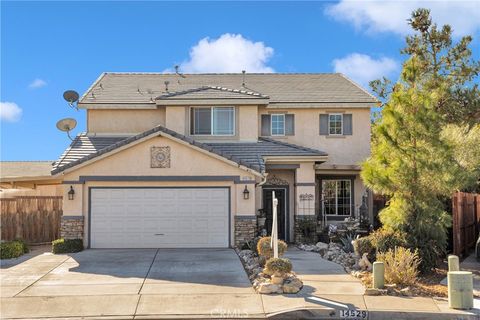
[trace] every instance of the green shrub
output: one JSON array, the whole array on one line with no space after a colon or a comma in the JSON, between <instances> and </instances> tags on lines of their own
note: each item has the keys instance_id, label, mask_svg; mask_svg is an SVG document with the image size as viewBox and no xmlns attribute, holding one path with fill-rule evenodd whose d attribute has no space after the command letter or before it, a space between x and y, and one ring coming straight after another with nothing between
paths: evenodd
<instances>
[{"instance_id":1,"label":"green shrub","mask_svg":"<svg viewBox=\"0 0 480 320\"><path fill-rule=\"evenodd\" d=\"M292 270L292 264L289 259L283 258L271 258L266 262L265 267L267 273L272 274L279 276L282 276L291 272Z\"/></svg>"},{"instance_id":2,"label":"green shrub","mask_svg":"<svg viewBox=\"0 0 480 320\"><path fill-rule=\"evenodd\" d=\"M395 247L406 247L406 240L405 235L399 232L395 232L382 228L375 231L369 235L371 242L377 253L386 252L391 249L395 249Z\"/></svg>"},{"instance_id":3,"label":"green shrub","mask_svg":"<svg viewBox=\"0 0 480 320\"><path fill-rule=\"evenodd\" d=\"M271 237L263 237L258 241L257 246L257 251L260 256L262 256L267 259L273 257L273 250L270 246L271 241ZM283 256L283 255L287 249L287 245L284 241L280 240L278 240L278 253L279 257Z\"/></svg>"},{"instance_id":4,"label":"green shrub","mask_svg":"<svg viewBox=\"0 0 480 320\"><path fill-rule=\"evenodd\" d=\"M387 283L401 285L411 285L415 283L418 275L418 271L420 263L420 259L418 255L418 250L413 251L402 247L396 247L395 249L391 249L383 253L377 253L377 261L381 261L384 262L385 270L385 279Z\"/></svg>"},{"instance_id":5,"label":"green shrub","mask_svg":"<svg viewBox=\"0 0 480 320\"><path fill-rule=\"evenodd\" d=\"M29 252L30 250L27 243L22 239L15 239L15 241L17 241L21 243L23 248L23 252L24 254Z\"/></svg>"},{"instance_id":6,"label":"green shrub","mask_svg":"<svg viewBox=\"0 0 480 320\"><path fill-rule=\"evenodd\" d=\"M20 241L15 240L13 241L4 242L0 243L0 259L10 259L19 257L24 254L24 246L22 242Z\"/></svg>"},{"instance_id":7,"label":"green shrub","mask_svg":"<svg viewBox=\"0 0 480 320\"><path fill-rule=\"evenodd\" d=\"M72 253L79 252L83 250L83 240L81 239L59 239L52 241L52 251L54 254L67 253Z\"/></svg>"},{"instance_id":8,"label":"green shrub","mask_svg":"<svg viewBox=\"0 0 480 320\"><path fill-rule=\"evenodd\" d=\"M367 236L368 237L364 237L356 239L353 243L354 250L357 255L361 256L365 253L367 253L369 259L373 259L375 255L375 247L373 246L371 238Z\"/></svg>"}]
</instances>

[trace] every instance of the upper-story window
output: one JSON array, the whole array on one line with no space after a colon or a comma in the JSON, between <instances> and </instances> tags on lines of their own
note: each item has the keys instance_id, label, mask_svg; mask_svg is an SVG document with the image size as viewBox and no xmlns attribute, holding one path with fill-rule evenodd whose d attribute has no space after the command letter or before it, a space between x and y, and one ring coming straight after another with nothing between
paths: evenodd
<instances>
[{"instance_id":1,"label":"upper-story window","mask_svg":"<svg viewBox=\"0 0 480 320\"><path fill-rule=\"evenodd\" d=\"M352 114L348 113L340 113L320 113L320 126L319 131L320 135L329 136L339 138L353 134L353 121Z\"/></svg>"},{"instance_id":2,"label":"upper-story window","mask_svg":"<svg viewBox=\"0 0 480 320\"><path fill-rule=\"evenodd\" d=\"M274 136L281 136L285 135L285 114L272 114L271 117L271 135Z\"/></svg>"},{"instance_id":3,"label":"upper-story window","mask_svg":"<svg viewBox=\"0 0 480 320\"><path fill-rule=\"evenodd\" d=\"M343 133L343 115L341 114L329 114L329 134L332 135L342 135Z\"/></svg>"},{"instance_id":4,"label":"upper-story window","mask_svg":"<svg viewBox=\"0 0 480 320\"><path fill-rule=\"evenodd\" d=\"M294 114L283 114L278 113L274 114L261 114L260 132L261 136L293 136L295 133L295 119Z\"/></svg>"},{"instance_id":5,"label":"upper-story window","mask_svg":"<svg viewBox=\"0 0 480 320\"><path fill-rule=\"evenodd\" d=\"M191 109L191 135L207 135L230 136L235 134L235 111L234 107L195 107Z\"/></svg>"}]
</instances>

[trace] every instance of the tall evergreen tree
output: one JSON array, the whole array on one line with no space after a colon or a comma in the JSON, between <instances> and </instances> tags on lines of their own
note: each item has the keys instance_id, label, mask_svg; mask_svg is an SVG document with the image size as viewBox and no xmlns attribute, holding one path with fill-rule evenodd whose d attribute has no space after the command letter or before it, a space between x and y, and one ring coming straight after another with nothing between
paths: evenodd
<instances>
[{"instance_id":1,"label":"tall evergreen tree","mask_svg":"<svg viewBox=\"0 0 480 320\"><path fill-rule=\"evenodd\" d=\"M409 55L403 66L399 81L394 84L387 97L388 81L374 81L371 86L382 97L387 98L382 110L382 115L373 126L372 151L371 157L363 163L362 178L368 186L376 192L391 196L389 206L380 212L380 219L384 227L405 233L409 246L419 249L422 260L421 266L424 272L434 266L438 257L445 252L447 241L447 228L451 222L449 216L444 210L442 198L472 182L471 172L465 170L455 156L455 148L451 140L445 139L442 133L446 123L465 124L472 128L478 120L480 108L478 87L471 83L480 71L480 62L472 61L469 46L472 37L464 37L453 47L451 37L451 28L447 25L440 30L431 22L429 11L425 9L419 9L413 12L409 23L417 34L407 37L407 46L402 52Z\"/></svg>"}]
</instances>

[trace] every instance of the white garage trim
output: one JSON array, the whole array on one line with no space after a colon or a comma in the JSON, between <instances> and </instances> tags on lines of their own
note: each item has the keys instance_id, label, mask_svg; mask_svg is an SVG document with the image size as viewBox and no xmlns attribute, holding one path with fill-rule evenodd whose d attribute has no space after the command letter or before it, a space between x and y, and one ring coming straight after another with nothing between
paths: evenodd
<instances>
[{"instance_id":1,"label":"white garage trim","mask_svg":"<svg viewBox=\"0 0 480 320\"><path fill-rule=\"evenodd\" d=\"M118 189L169 189L177 189L226 189L227 198L227 213L228 217L227 221L228 227L227 242L227 246L231 248L231 188L227 186L181 186L177 187L173 186L158 187L154 186L126 186L122 187L108 186L103 187L89 187L88 190L88 248L91 248L92 242L92 191L96 189L107 189L111 190Z\"/></svg>"}]
</instances>

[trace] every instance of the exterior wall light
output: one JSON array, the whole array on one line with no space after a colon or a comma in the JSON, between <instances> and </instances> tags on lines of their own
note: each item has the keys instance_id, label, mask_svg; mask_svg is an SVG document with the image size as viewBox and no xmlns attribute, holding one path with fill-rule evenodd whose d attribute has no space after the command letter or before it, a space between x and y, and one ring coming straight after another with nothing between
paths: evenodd
<instances>
[{"instance_id":1,"label":"exterior wall light","mask_svg":"<svg viewBox=\"0 0 480 320\"><path fill-rule=\"evenodd\" d=\"M69 200L73 200L74 198L75 192L72 185L71 187L70 185L70 190L68 192L68 198Z\"/></svg>"},{"instance_id":2,"label":"exterior wall light","mask_svg":"<svg viewBox=\"0 0 480 320\"><path fill-rule=\"evenodd\" d=\"M245 185L245 188L243 192L243 196L244 200L248 200L249 199L249 195L250 193L247 187L247 185Z\"/></svg>"}]
</instances>

